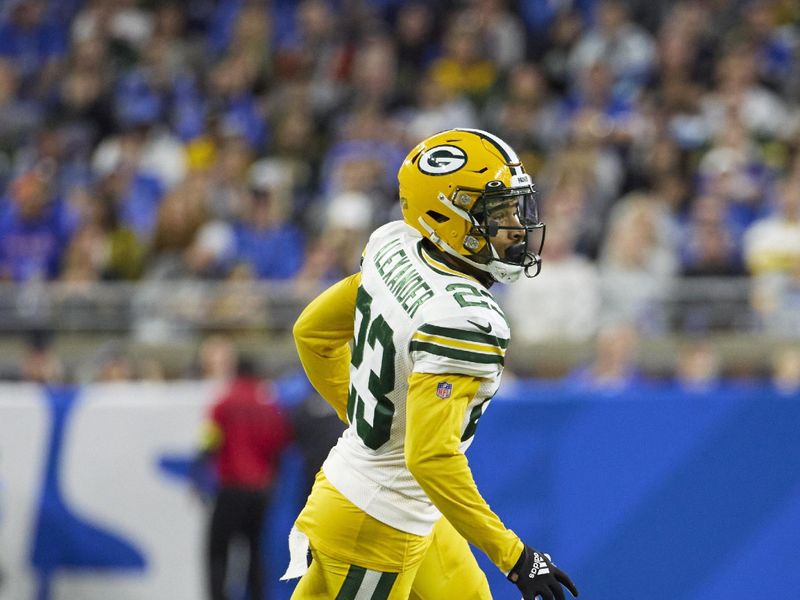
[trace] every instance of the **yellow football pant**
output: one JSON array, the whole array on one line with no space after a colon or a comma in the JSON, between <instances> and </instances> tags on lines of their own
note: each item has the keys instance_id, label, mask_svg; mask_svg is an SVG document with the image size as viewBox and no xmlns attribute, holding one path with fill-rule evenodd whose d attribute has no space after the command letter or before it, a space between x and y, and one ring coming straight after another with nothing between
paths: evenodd
<instances>
[{"instance_id":1,"label":"yellow football pant","mask_svg":"<svg viewBox=\"0 0 800 600\"><path fill-rule=\"evenodd\" d=\"M353 505L336 490L320 472L307 503L295 525L310 538L313 561L308 571L299 582L292 596L292 600L453 600L492 600L485 575L479 567L465 539L443 518L436 524L431 534L423 537L400 531L376 520Z\"/></svg>"}]
</instances>

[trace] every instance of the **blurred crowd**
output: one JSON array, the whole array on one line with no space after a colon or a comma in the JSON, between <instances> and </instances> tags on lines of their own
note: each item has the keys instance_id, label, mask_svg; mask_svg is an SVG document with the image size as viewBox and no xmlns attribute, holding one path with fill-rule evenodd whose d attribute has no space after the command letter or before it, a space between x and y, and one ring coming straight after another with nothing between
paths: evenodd
<instances>
[{"instance_id":1,"label":"blurred crowd","mask_svg":"<svg viewBox=\"0 0 800 600\"><path fill-rule=\"evenodd\" d=\"M624 325L646 335L672 326L658 304L672 295L679 279L702 277L748 278L754 329L785 337L800 337L800 5L794 0L443 0L4 0L0 5L0 279L23 285L45 280L79 287L102 281L282 281L309 291L356 270L363 244L375 226L399 216L395 175L407 150L427 135L452 127L481 127L500 135L515 147L535 179L547 231L543 275L500 291L517 339L532 343L553 338L580 341ZM715 324L714 311L698 310L682 327L700 332Z\"/></svg>"},{"instance_id":2,"label":"blurred crowd","mask_svg":"<svg viewBox=\"0 0 800 600\"><path fill-rule=\"evenodd\" d=\"M540 356L528 357L526 366L522 360L505 369L504 384L499 393L501 397L517 398L516 385L535 383L526 378L532 375L541 382L552 381L570 392L591 392L601 397L622 394L638 389L645 397L650 390L673 390L685 395L712 393L733 389L769 390L785 396L800 399L800 348L795 342L776 346L760 365L743 358L731 360L726 368L718 346L703 338L684 337L670 353L671 361L659 367L648 364L641 354L642 338L628 323L604 327L596 336L588 352L582 354L575 367L566 371L540 366ZM178 378L214 382L228 382L234 379L237 362L242 350L234 337L222 334L213 334L203 338L184 370L173 372L148 352L133 354L123 345L111 342L101 347L88 359L76 365L68 365L45 334L31 336L26 350L13 368L0 371L0 380L17 380L56 385L67 382L88 383L162 382ZM305 423L320 418L335 424L338 420L330 407L315 393L303 372L299 369L282 369L275 379L277 395L282 404L301 417L293 423L298 435L306 435ZM257 352L251 354L260 373L276 370L265 367ZM312 427L308 432L307 445L312 446L321 431Z\"/></svg>"}]
</instances>

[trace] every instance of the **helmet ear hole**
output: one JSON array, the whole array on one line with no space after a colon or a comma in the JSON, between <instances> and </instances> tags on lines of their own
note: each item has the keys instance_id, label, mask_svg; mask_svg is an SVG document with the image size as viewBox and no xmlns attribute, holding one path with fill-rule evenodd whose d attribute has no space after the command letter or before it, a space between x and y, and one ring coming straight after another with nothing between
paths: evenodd
<instances>
[{"instance_id":1,"label":"helmet ear hole","mask_svg":"<svg viewBox=\"0 0 800 600\"><path fill-rule=\"evenodd\" d=\"M449 217L436 211L432 210L429 210L425 213L438 223L442 223L449 220Z\"/></svg>"}]
</instances>

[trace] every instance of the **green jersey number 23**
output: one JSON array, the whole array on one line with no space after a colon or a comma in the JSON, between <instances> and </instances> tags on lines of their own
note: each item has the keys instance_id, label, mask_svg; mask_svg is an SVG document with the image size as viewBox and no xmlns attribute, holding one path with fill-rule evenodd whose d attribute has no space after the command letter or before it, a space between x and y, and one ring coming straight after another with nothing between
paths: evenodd
<instances>
[{"instance_id":1,"label":"green jersey number 23","mask_svg":"<svg viewBox=\"0 0 800 600\"><path fill-rule=\"evenodd\" d=\"M352 353L352 365L356 368L360 367L364 359L365 350L367 345L375 351L377 341L382 349L380 360L379 375L372 371L369 372L368 389L376 403L372 425L364 418L365 402L358 393L352 383L349 390L347 413L350 423L356 422L356 432L367 447L376 450L389 440L391 427L395 409L394 405L387 395L395 389L395 372L394 365L396 352L393 340L394 332L383 316L379 314L372 318L372 297L360 286L356 298L356 317L359 323Z\"/></svg>"}]
</instances>

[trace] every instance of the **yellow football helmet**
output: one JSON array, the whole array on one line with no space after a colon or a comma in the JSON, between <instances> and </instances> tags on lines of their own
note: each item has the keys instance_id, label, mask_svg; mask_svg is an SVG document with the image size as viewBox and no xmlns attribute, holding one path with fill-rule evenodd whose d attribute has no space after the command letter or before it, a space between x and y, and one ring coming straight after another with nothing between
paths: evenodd
<instances>
[{"instance_id":1,"label":"yellow football helmet","mask_svg":"<svg viewBox=\"0 0 800 600\"><path fill-rule=\"evenodd\" d=\"M540 222L532 183L514 150L496 135L477 129L452 129L434 135L419 143L406 157L398 173L399 193L404 220L442 251L490 274L494 280L506 283L516 281L523 272L530 277L537 275L541 267L541 251L544 241L544 224ZM500 256L490 241L502 230L514 230L519 241ZM510 225L492 217L513 206L516 217Z\"/></svg>"}]
</instances>

